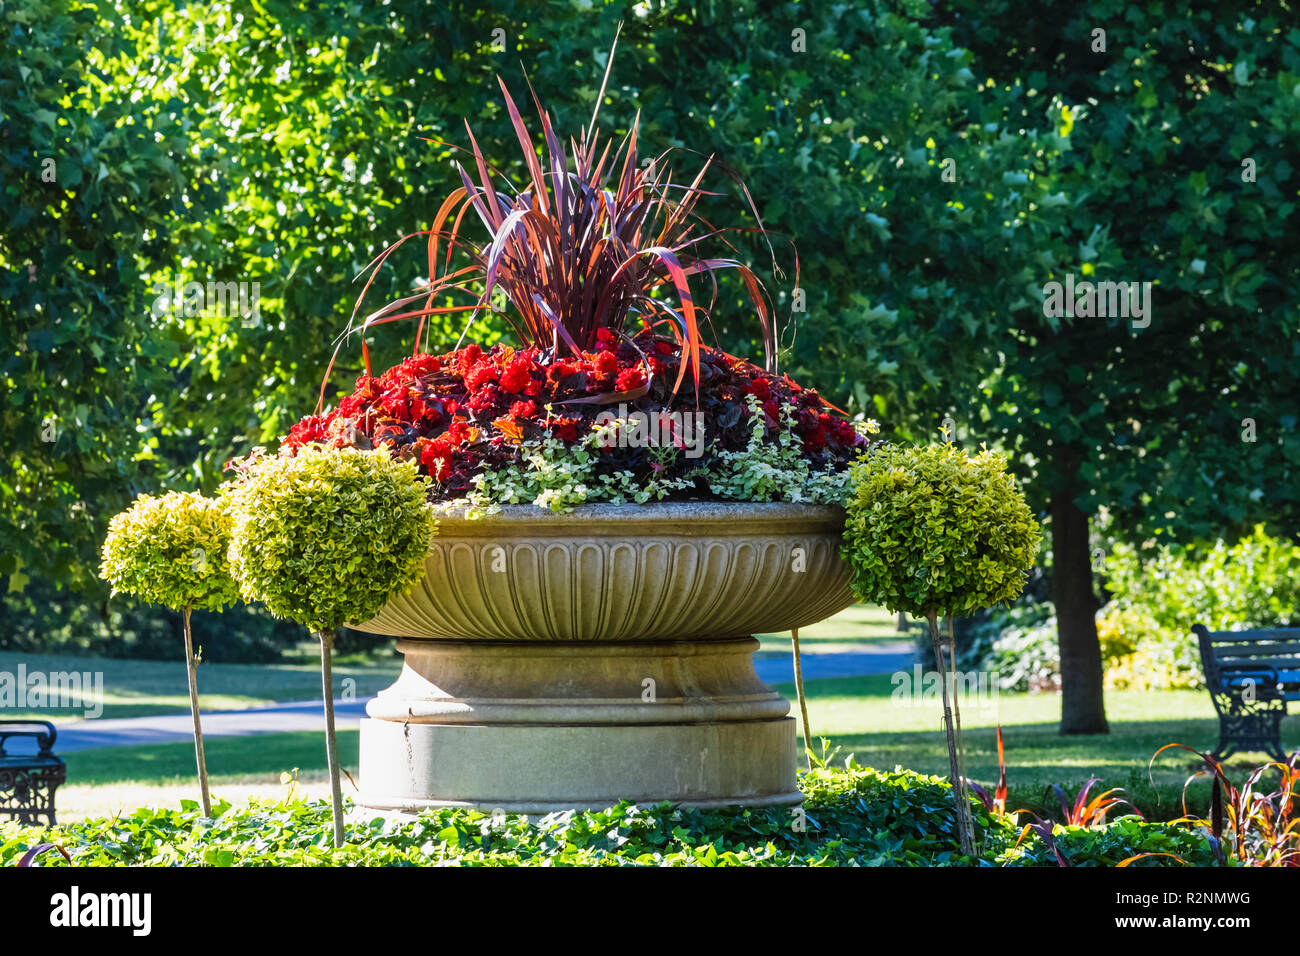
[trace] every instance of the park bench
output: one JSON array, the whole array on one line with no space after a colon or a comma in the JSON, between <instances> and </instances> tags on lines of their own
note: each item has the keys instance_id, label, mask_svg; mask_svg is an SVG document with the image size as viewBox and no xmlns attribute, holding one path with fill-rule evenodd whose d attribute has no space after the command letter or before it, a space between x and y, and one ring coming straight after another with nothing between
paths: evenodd
<instances>
[{"instance_id":1,"label":"park bench","mask_svg":"<svg viewBox=\"0 0 1300 956\"><path fill-rule=\"evenodd\" d=\"M9 814L24 824L37 824L39 816L46 816L50 825L55 825L55 789L66 780L66 764L51 751L57 734L54 725L45 721L21 720L0 720L0 814ZM8 753L7 748L10 740L30 740L35 742L36 752Z\"/></svg>"},{"instance_id":2,"label":"park bench","mask_svg":"<svg viewBox=\"0 0 1300 956\"><path fill-rule=\"evenodd\" d=\"M1198 638L1207 686L1220 721L1220 739L1213 756L1222 761L1238 750L1263 752L1280 761L1286 761L1280 738L1280 724L1287 711L1287 701L1300 701L1300 628L1213 632L1198 623L1191 628Z\"/></svg>"}]
</instances>

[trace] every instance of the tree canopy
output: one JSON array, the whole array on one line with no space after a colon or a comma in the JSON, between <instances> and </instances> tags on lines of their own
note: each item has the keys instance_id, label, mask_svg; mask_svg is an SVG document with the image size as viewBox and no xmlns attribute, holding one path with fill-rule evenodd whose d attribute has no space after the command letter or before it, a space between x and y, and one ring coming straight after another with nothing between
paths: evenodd
<instances>
[{"instance_id":1,"label":"tree canopy","mask_svg":"<svg viewBox=\"0 0 1300 956\"><path fill-rule=\"evenodd\" d=\"M739 2L439 2L345 3L217 2L198 7L143 0L124 13L92 0L37 0L0 9L0 176L6 223L0 234L0 298L3 302L6 460L0 467L7 629L37 633L40 614L109 613L93 569L107 518L138 493L169 487L215 489L225 460L272 441L316 403L324 369L359 288L352 280L387 243L428 225L439 198L459 184L451 162L470 122L484 152L520 183L525 177L494 77L522 97L530 82L563 131L588 122L617 24L624 23L600 122L619 134L640 110L644 153L677 147L716 157L719 208L731 209L742 179L774 239L776 269L757 234L736 241L774 297L783 324L781 368L847 410L879 417L892 437L922 439L951 417L958 439L1003 448L1048 530L1073 727L1102 727L1090 552L1107 536L1131 542L1238 534L1259 519L1295 534L1300 456L1293 384L1300 361L1295 228L1300 100L1300 33L1285 7L1249 1L1133 6L1112 0L1047 15L1026 0L882 1L839 5ZM1050 283L1151 283L1148 315L1044 314ZM763 354L740 283L722 280L715 344L755 360ZM201 311L160 292L190 283L256 283L256 310ZM368 337L378 367L410 348L413 329L392 325ZM326 403L360 371L358 343L349 341L325 394ZM419 252L384 273L391 299L424 272ZM502 333L489 314L471 334L487 343ZM450 349L462 328L450 319L433 332Z\"/></svg>"}]
</instances>

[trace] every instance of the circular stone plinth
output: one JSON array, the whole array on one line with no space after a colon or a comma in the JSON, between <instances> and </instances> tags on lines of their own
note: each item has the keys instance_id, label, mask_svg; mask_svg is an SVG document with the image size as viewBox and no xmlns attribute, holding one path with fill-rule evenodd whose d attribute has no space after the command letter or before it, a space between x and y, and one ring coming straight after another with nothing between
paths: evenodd
<instances>
[{"instance_id":1,"label":"circular stone plinth","mask_svg":"<svg viewBox=\"0 0 1300 956\"><path fill-rule=\"evenodd\" d=\"M789 702L757 677L751 656L760 643L751 637L715 641L602 643L552 642L501 642L400 639L396 646L406 661L398 680L367 705L368 717L403 722L447 724L654 724L776 719L789 714Z\"/></svg>"},{"instance_id":2,"label":"circular stone plinth","mask_svg":"<svg viewBox=\"0 0 1300 956\"><path fill-rule=\"evenodd\" d=\"M683 806L712 807L740 804L754 806L798 803L802 797L795 787L795 723L791 717L772 720L695 724L592 726L570 725L446 725L367 719L361 721L361 804L370 808L408 810L445 806L461 806L521 813L543 813L571 809L603 809L625 799L648 805L666 800Z\"/></svg>"},{"instance_id":3,"label":"circular stone plinth","mask_svg":"<svg viewBox=\"0 0 1300 956\"><path fill-rule=\"evenodd\" d=\"M500 642L403 639L397 643L406 660L400 678L368 704L361 731L361 804L372 808L403 809L455 805L528 813L577 808L604 808L625 800L709 806L798 802L795 780L795 731L787 700L756 677L752 654L759 644L751 637L689 642Z\"/></svg>"}]
</instances>

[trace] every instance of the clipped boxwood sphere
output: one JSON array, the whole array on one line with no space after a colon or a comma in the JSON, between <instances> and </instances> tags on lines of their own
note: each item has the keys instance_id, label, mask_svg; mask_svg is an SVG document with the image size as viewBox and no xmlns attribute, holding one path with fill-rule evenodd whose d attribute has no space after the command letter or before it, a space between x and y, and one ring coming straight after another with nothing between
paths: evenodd
<instances>
[{"instance_id":1,"label":"clipped boxwood sphere","mask_svg":"<svg viewBox=\"0 0 1300 956\"><path fill-rule=\"evenodd\" d=\"M130 508L112 518L102 552L101 577L111 585L114 594L124 593L177 610L187 608L218 611L239 599L239 588L229 572L227 557L232 519L222 502L196 493L171 492L160 496L140 495Z\"/></svg>"},{"instance_id":2,"label":"clipped boxwood sphere","mask_svg":"<svg viewBox=\"0 0 1300 956\"><path fill-rule=\"evenodd\" d=\"M296 456L263 459L227 491L235 518L230 547L231 568L246 600L263 602L275 616L295 620L314 631L332 630L346 623L361 623L373 617L392 594L407 592L422 575L432 536L436 533L436 519L427 499L427 481L419 476L415 462L398 462L384 449L329 448L317 445L302 449Z\"/></svg>"},{"instance_id":3,"label":"clipped boxwood sphere","mask_svg":"<svg viewBox=\"0 0 1300 956\"><path fill-rule=\"evenodd\" d=\"M853 464L842 555L850 565L853 590L860 599L921 618L930 614L961 614L1013 600L1022 592L1028 572L1036 560L1040 539L1039 527L1001 457L984 449L971 457L950 443L915 447L889 446Z\"/></svg>"}]
</instances>

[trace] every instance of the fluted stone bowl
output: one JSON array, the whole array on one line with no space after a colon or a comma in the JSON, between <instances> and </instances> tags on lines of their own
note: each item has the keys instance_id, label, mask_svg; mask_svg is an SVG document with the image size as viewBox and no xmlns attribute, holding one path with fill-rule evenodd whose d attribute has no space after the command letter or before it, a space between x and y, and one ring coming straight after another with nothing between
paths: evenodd
<instances>
[{"instance_id":1,"label":"fluted stone bowl","mask_svg":"<svg viewBox=\"0 0 1300 956\"><path fill-rule=\"evenodd\" d=\"M369 704L361 732L361 803L400 810L453 804L527 812L611 805L623 799L700 806L795 803L795 734L788 701L756 677L753 634L789 631L832 615L853 602L840 552L844 511L834 506L775 503L659 503L640 505L589 505L559 515L531 506L509 506L482 519L444 518L431 545L425 575L409 594L395 597L359 630L396 636L405 664L398 680Z\"/></svg>"},{"instance_id":2,"label":"fluted stone bowl","mask_svg":"<svg viewBox=\"0 0 1300 956\"><path fill-rule=\"evenodd\" d=\"M690 502L635 505L590 504L559 515L531 505L504 506L502 512L477 519L442 519L422 578L410 594L393 597L375 618L353 628L379 634L440 639L531 641L685 641L784 631L816 622L848 606L853 600L839 552L844 511L829 505Z\"/></svg>"}]
</instances>

